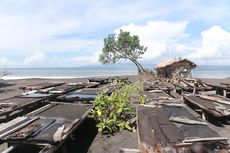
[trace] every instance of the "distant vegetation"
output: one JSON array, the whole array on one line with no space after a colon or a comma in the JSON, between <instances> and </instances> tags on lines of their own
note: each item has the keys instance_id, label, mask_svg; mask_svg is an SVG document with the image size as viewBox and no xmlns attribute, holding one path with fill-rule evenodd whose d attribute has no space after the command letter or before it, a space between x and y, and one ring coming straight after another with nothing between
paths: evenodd
<instances>
[{"instance_id":1,"label":"distant vegetation","mask_svg":"<svg viewBox=\"0 0 230 153\"><path fill-rule=\"evenodd\" d=\"M127 32L120 30L120 32L118 36L116 38L115 34L109 34L107 38L104 39L104 46L102 50L102 52L99 56L99 61L104 64L113 64L117 62L122 59L127 60L129 60L135 64L137 68L139 73L145 72L142 66L137 60L142 58L142 56L146 51L147 49L148 48L141 45L140 46L140 41L138 36L136 35L131 36L130 33L131 32Z\"/></svg>"}]
</instances>

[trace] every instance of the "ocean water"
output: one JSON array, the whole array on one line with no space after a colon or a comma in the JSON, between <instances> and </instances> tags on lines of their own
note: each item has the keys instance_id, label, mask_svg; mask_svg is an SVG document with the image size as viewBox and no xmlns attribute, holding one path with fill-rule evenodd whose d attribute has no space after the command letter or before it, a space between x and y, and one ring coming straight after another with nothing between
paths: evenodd
<instances>
[{"instance_id":1,"label":"ocean water","mask_svg":"<svg viewBox=\"0 0 230 153\"><path fill-rule=\"evenodd\" d=\"M54 79L63 78L81 78L85 77L102 76L107 76L126 75L133 75L137 74L137 70L133 67L121 67L107 66L109 67L103 66L94 66L90 67L86 67L66 68L9 68L5 70L5 71L9 74L1 78L7 80L12 79L16 79L35 78L50 78Z\"/></svg>"},{"instance_id":2,"label":"ocean water","mask_svg":"<svg viewBox=\"0 0 230 153\"><path fill-rule=\"evenodd\" d=\"M95 66L80 67L72 68L10 68L6 69L7 75L1 78L6 80L13 79L36 78L77 78L99 76L108 76L129 75L135 75L137 74L137 70L135 66L126 64L119 64L121 65L103 66L99 66L101 65ZM193 70L193 77L200 78L225 78L230 77L230 66L220 65L202 65L197 67L197 68ZM149 69L153 69L154 65L148 64L150 65L144 65L144 67Z\"/></svg>"},{"instance_id":3,"label":"ocean water","mask_svg":"<svg viewBox=\"0 0 230 153\"><path fill-rule=\"evenodd\" d=\"M230 78L230 65L202 65L200 66L199 66L193 70L193 77L202 78Z\"/></svg>"}]
</instances>

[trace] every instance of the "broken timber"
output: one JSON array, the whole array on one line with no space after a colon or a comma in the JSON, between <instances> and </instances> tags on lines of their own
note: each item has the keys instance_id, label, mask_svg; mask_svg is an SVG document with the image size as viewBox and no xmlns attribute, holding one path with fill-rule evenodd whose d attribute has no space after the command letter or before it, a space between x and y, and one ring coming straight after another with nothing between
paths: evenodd
<instances>
[{"instance_id":1,"label":"broken timber","mask_svg":"<svg viewBox=\"0 0 230 153\"><path fill-rule=\"evenodd\" d=\"M0 101L0 122L6 122L12 119L21 115L23 115L29 112L34 110L43 105L47 102L46 98L26 97L21 97L17 96L19 97L14 97L6 99Z\"/></svg>"},{"instance_id":2,"label":"broken timber","mask_svg":"<svg viewBox=\"0 0 230 153\"><path fill-rule=\"evenodd\" d=\"M20 119L20 121L12 122L11 125L0 131L1 141L7 142L13 146L17 146L17 149L24 145L30 145L39 148L41 153L50 153L56 150L69 138L71 134L88 115L88 110L91 109L91 105L72 104L68 104L52 102L46 106L28 114L24 120Z\"/></svg>"},{"instance_id":3,"label":"broken timber","mask_svg":"<svg viewBox=\"0 0 230 153\"><path fill-rule=\"evenodd\" d=\"M180 105L176 106L172 105L163 105L160 107L151 107L139 106L137 110L138 120L138 135L139 149L141 153L153 153L157 152L162 153L171 152L180 153L178 152L190 153L192 149L193 143L199 142L209 152L216 150L219 151L222 149L227 149L227 141L226 143L227 138L220 137L218 134L207 126L206 123L201 120L191 112L192 110L185 106ZM219 145L220 142L226 144L222 146ZM206 146L211 145L213 150L209 150L211 148ZM182 116L183 120L180 120Z\"/></svg>"},{"instance_id":4,"label":"broken timber","mask_svg":"<svg viewBox=\"0 0 230 153\"><path fill-rule=\"evenodd\" d=\"M187 100L185 101L189 106L198 108L202 110L203 112L213 116L214 117L229 117L230 115L230 100L223 97L217 96L219 95L213 96L215 95L210 96L204 95L187 95L183 97Z\"/></svg>"}]
</instances>

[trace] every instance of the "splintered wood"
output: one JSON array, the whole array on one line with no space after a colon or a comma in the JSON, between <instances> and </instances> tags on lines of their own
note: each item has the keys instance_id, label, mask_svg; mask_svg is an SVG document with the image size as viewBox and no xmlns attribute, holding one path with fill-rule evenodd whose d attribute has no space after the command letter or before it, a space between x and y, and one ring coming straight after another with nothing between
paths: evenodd
<instances>
[{"instance_id":1,"label":"splintered wood","mask_svg":"<svg viewBox=\"0 0 230 153\"><path fill-rule=\"evenodd\" d=\"M139 148L142 153L147 153L158 152L163 153L167 152L169 148L173 149L178 152L184 151L184 153L190 153L192 148L191 149L192 144L198 142L206 146L211 145L213 150L208 150L211 151L225 149L227 148L227 145L219 147L219 142L227 141L229 138L221 137L214 131L208 127L206 123L199 119L191 113L190 114L190 109L184 106L168 106L164 105L161 107L151 107L139 106L137 112L138 116ZM206 149L210 149L208 146Z\"/></svg>"}]
</instances>

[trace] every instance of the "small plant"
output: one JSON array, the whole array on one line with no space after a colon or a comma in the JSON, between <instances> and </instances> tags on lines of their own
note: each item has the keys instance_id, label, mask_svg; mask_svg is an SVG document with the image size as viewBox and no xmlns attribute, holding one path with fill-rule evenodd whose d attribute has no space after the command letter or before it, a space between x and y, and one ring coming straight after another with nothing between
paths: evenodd
<instances>
[{"instance_id":1,"label":"small plant","mask_svg":"<svg viewBox=\"0 0 230 153\"><path fill-rule=\"evenodd\" d=\"M94 119L98 122L96 126L98 127L98 131L108 131L111 133L117 132L121 129L127 129L131 131L133 130L129 124L129 120L135 117L135 108L132 103L132 102L134 98L138 98L142 102L140 103L144 103L145 99L142 95L141 97L140 94L143 90L143 88L140 82L130 84L126 82L115 81L114 84L114 90L110 96L103 93L98 94L96 98L93 102L94 106L95 106L93 110L91 110L91 114Z\"/></svg>"}]
</instances>

